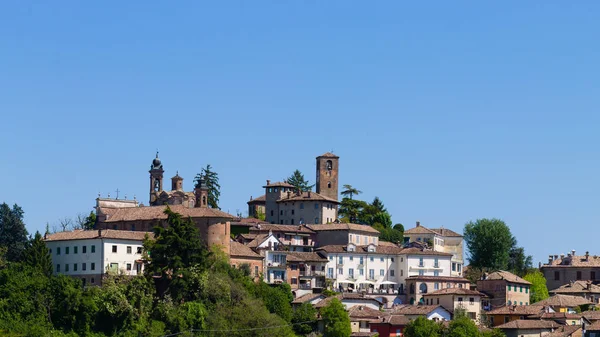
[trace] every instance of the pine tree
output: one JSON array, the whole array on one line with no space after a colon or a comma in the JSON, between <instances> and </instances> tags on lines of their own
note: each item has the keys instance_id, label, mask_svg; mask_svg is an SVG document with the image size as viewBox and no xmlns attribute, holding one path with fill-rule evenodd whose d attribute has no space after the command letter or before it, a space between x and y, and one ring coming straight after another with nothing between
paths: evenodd
<instances>
[{"instance_id":1,"label":"pine tree","mask_svg":"<svg viewBox=\"0 0 600 337\"><path fill-rule=\"evenodd\" d=\"M24 262L28 265L38 270L42 273L48 276L52 275L53 269L52 261L49 250L46 245L41 234L36 231L34 238L30 239L30 240L24 252Z\"/></svg>"},{"instance_id":2,"label":"pine tree","mask_svg":"<svg viewBox=\"0 0 600 337\"><path fill-rule=\"evenodd\" d=\"M219 182L218 173L212 170L211 164L208 164L201 172L197 174L194 180L195 184L195 187L200 187L203 181L208 190L207 202L209 207L214 208L220 209L218 206L220 195L220 187Z\"/></svg>"},{"instance_id":3,"label":"pine tree","mask_svg":"<svg viewBox=\"0 0 600 337\"><path fill-rule=\"evenodd\" d=\"M304 176L299 170L295 170L291 176L286 179L287 183L292 185L297 189L301 191L311 191L315 184L311 185L310 185L308 180L307 179L306 181Z\"/></svg>"},{"instance_id":4,"label":"pine tree","mask_svg":"<svg viewBox=\"0 0 600 337\"><path fill-rule=\"evenodd\" d=\"M23 210L16 203L11 209L5 202L0 205L0 246L6 247L6 253L5 257L7 261L12 262L21 260L28 241L27 236L28 234L23 221Z\"/></svg>"}]
</instances>

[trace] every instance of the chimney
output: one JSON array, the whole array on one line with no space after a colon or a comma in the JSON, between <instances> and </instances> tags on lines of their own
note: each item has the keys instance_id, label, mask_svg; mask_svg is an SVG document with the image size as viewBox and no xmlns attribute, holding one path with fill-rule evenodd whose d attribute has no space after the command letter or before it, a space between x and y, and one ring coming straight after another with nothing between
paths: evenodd
<instances>
[{"instance_id":1,"label":"chimney","mask_svg":"<svg viewBox=\"0 0 600 337\"><path fill-rule=\"evenodd\" d=\"M554 260L558 260L559 256L560 255L554 255Z\"/></svg>"},{"instance_id":2,"label":"chimney","mask_svg":"<svg viewBox=\"0 0 600 337\"><path fill-rule=\"evenodd\" d=\"M565 258L565 254L563 252L561 255L560 253L560 258L561 260Z\"/></svg>"},{"instance_id":3,"label":"chimney","mask_svg":"<svg viewBox=\"0 0 600 337\"><path fill-rule=\"evenodd\" d=\"M576 251L574 250L572 250L572 256L574 257L576 255Z\"/></svg>"},{"instance_id":4,"label":"chimney","mask_svg":"<svg viewBox=\"0 0 600 337\"><path fill-rule=\"evenodd\" d=\"M288 190L287 193L287 197L288 199L292 197L291 196L292 191Z\"/></svg>"},{"instance_id":5,"label":"chimney","mask_svg":"<svg viewBox=\"0 0 600 337\"><path fill-rule=\"evenodd\" d=\"M586 251L585 256L585 261L589 261L589 251Z\"/></svg>"},{"instance_id":6,"label":"chimney","mask_svg":"<svg viewBox=\"0 0 600 337\"><path fill-rule=\"evenodd\" d=\"M302 225L299 225L298 228L298 230L302 230Z\"/></svg>"},{"instance_id":7,"label":"chimney","mask_svg":"<svg viewBox=\"0 0 600 337\"><path fill-rule=\"evenodd\" d=\"M102 235L102 228L99 228L98 231L98 236L101 237Z\"/></svg>"},{"instance_id":8,"label":"chimney","mask_svg":"<svg viewBox=\"0 0 600 337\"><path fill-rule=\"evenodd\" d=\"M553 255L549 255L549 259L548 264L552 264L553 260Z\"/></svg>"},{"instance_id":9,"label":"chimney","mask_svg":"<svg viewBox=\"0 0 600 337\"><path fill-rule=\"evenodd\" d=\"M266 180L266 184L269 185L270 185L270 180Z\"/></svg>"},{"instance_id":10,"label":"chimney","mask_svg":"<svg viewBox=\"0 0 600 337\"><path fill-rule=\"evenodd\" d=\"M308 191L308 198L312 197L311 196L311 191Z\"/></svg>"},{"instance_id":11,"label":"chimney","mask_svg":"<svg viewBox=\"0 0 600 337\"><path fill-rule=\"evenodd\" d=\"M254 200L253 199L252 195L251 197L250 195L250 201Z\"/></svg>"},{"instance_id":12,"label":"chimney","mask_svg":"<svg viewBox=\"0 0 600 337\"><path fill-rule=\"evenodd\" d=\"M416 221L416 227L420 227L420 221Z\"/></svg>"}]
</instances>

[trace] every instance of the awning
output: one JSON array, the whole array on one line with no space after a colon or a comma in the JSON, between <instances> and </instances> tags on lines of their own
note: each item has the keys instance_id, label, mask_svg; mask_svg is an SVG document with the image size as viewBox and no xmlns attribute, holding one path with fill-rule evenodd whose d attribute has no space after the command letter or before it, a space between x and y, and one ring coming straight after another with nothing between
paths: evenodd
<instances>
[{"instance_id":1,"label":"awning","mask_svg":"<svg viewBox=\"0 0 600 337\"><path fill-rule=\"evenodd\" d=\"M340 280L342 281L337 281L338 284L351 284L356 283L348 280Z\"/></svg>"},{"instance_id":2,"label":"awning","mask_svg":"<svg viewBox=\"0 0 600 337\"><path fill-rule=\"evenodd\" d=\"M397 284L396 282L388 281L384 281L379 284L385 285L388 285Z\"/></svg>"},{"instance_id":3,"label":"awning","mask_svg":"<svg viewBox=\"0 0 600 337\"><path fill-rule=\"evenodd\" d=\"M358 284L374 284L376 283L371 281L365 280L361 280L356 282Z\"/></svg>"}]
</instances>

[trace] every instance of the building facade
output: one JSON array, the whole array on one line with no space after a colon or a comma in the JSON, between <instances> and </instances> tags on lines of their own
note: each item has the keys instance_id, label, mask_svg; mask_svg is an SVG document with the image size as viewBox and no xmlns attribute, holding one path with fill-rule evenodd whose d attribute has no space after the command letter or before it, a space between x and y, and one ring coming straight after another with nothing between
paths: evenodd
<instances>
[{"instance_id":1,"label":"building facade","mask_svg":"<svg viewBox=\"0 0 600 337\"><path fill-rule=\"evenodd\" d=\"M470 318L477 323L481 323L481 298L485 296L485 295L477 291L471 290L467 288L447 288L425 294L424 295L426 305L440 305L453 312L459 309L465 310L469 318Z\"/></svg>"},{"instance_id":2,"label":"building facade","mask_svg":"<svg viewBox=\"0 0 600 337\"><path fill-rule=\"evenodd\" d=\"M593 256L586 252L585 255L576 255L576 251L574 250L567 254L550 255L547 263L542 265L540 268L546 279L548 289L553 290L574 281L588 280L594 282L600 281L600 256L595 255Z\"/></svg>"},{"instance_id":3,"label":"building facade","mask_svg":"<svg viewBox=\"0 0 600 337\"><path fill-rule=\"evenodd\" d=\"M487 301L489 301L490 307L491 310L507 305L517 305L521 306L530 304L530 291L531 283L509 272L500 270L495 272L483 275L482 279L477 281L477 289L482 292L488 295Z\"/></svg>"}]
</instances>

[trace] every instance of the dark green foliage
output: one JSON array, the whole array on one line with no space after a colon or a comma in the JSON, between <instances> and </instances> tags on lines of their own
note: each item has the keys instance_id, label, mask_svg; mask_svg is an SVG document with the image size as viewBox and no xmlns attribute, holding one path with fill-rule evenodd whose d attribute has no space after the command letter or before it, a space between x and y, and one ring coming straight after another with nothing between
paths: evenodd
<instances>
[{"instance_id":1,"label":"dark green foliage","mask_svg":"<svg viewBox=\"0 0 600 337\"><path fill-rule=\"evenodd\" d=\"M89 230L94 229L96 221L96 215L92 210L89 215L85 218L85 222L82 225L82 229L87 230Z\"/></svg>"},{"instance_id":2,"label":"dark green foliage","mask_svg":"<svg viewBox=\"0 0 600 337\"><path fill-rule=\"evenodd\" d=\"M293 328L296 333L301 335L305 335L310 333L316 329L317 317L317 312L313 305L306 301L296 308L292 316L292 323L295 324Z\"/></svg>"},{"instance_id":3,"label":"dark green foliage","mask_svg":"<svg viewBox=\"0 0 600 337\"><path fill-rule=\"evenodd\" d=\"M295 170L291 176L286 179L287 183L292 185L297 189L301 191L311 191L315 184L311 185L310 185L309 181L304 179L306 178L304 176L299 170Z\"/></svg>"},{"instance_id":4,"label":"dark green foliage","mask_svg":"<svg viewBox=\"0 0 600 337\"><path fill-rule=\"evenodd\" d=\"M362 213L364 208L368 205L366 202L358 200L354 200L350 198L343 198L340 205L339 216L343 218L342 222L349 222L354 223L358 222L358 220Z\"/></svg>"},{"instance_id":5,"label":"dark green foliage","mask_svg":"<svg viewBox=\"0 0 600 337\"><path fill-rule=\"evenodd\" d=\"M533 266L532 260L532 256L526 255L523 247L512 247L509 253L508 270L521 277L523 277Z\"/></svg>"},{"instance_id":6,"label":"dark green foliage","mask_svg":"<svg viewBox=\"0 0 600 337\"><path fill-rule=\"evenodd\" d=\"M219 182L218 173L212 170L210 163L204 169L203 167L201 173L198 173L194 179L195 187L201 187L202 181L208 190L207 203L209 207L214 208L220 209L218 206L220 195L220 186Z\"/></svg>"},{"instance_id":7,"label":"dark green foliage","mask_svg":"<svg viewBox=\"0 0 600 337\"><path fill-rule=\"evenodd\" d=\"M497 329L490 329L492 330L488 330L481 333L481 337L506 337L506 336L501 330Z\"/></svg>"},{"instance_id":8,"label":"dark green foliage","mask_svg":"<svg viewBox=\"0 0 600 337\"><path fill-rule=\"evenodd\" d=\"M352 334L349 316L340 300L334 297L329 304L321 309L321 314L325 328L324 335L328 337L348 337Z\"/></svg>"},{"instance_id":9,"label":"dark green foliage","mask_svg":"<svg viewBox=\"0 0 600 337\"><path fill-rule=\"evenodd\" d=\"M292 318L292 313L291 302L293 299L290 284L284 283L274 286L261 282L259 285L259 295L263 300L269 312L276 314L287 322L290 322Z\"/></svg>"},{"instance_id":10,"label":"dark green foliage","mask_svg":"<svg viewBox=\"0 0 600 337\"><path fill-rule=\"evenodd\" d=\"M0 205L0 246L6 247L5 257L7 261L12 262L20 261L21 260L28 241L27 237L28 235L23 219L24 212L17 204L13 205L12 210L5 202Z\"/></svg>"},{"instance_id":11,"label":"dark green foliage","mask_svg":"<svg viewBox=\"0 0 600 337\"><path fill-rule=\"evenodd\" d=\"M406 327L404 331L404 336L409 337L437 337L441 336L442 329L440 324L428 319L423 316L419 316L419 317L409 323Z\"/></svg>"},{"instance_id":12,"label":"dark green foliage","mask_svg":"<svg viewBox=\"0 0 600 337\"><path fill-rule=\"evenodd\" d=\"M479 337L481 334L478 329L475 323L467 317L463 316L454 319L450 323L447 334L443 335L450 337Z\"/></svg>"},{"instance_id":13,"label":"dark green foliage","mask_svg":"<svg viewBox=\"0 0 600 337\"><path fill-rule=\"evenodd\" d=\"M545 299L549 297L549 293L546 284L546 280L542 272L536 270L530 272L526 274L523 278L531 283L530 290L530 304L538 302Z\"/></svg>"},{"instance_id":14,"label":"dark green foliage","mask_svg":"<svg viewBox=\"0 0 600 337\"><path fill-rule=\"evenodd\" d=\"M29 242L24 252L24 260L23 258L25 264L38 270L44 274L49 277L53 271L53 267L49 249L47 248L42 236L38 231L35 235Z\"/></svg>"},{"instance_id":15,"label":"dark green foliage","mask_svg":"<svg viewBox=\"0 0 600 337\"><path fill-rule=\"evenodd\" d=\"M340 192L343 197L344 195L344 198L348 198L348 199L352 200L354 195L357 195L362 193L362 191L360 191L348 184L344 184L346 185L343 185L343 190Z\"/></svg>"},{"instance_id":16,"label":"dark green foliage","mask_svg":"<svg viewBox=\"0 0 600 337\"><path fill-rule=\"evenodd\" d=\"M469 251L470 255L469 259L471 268L487 269L492 270L507 270L509 259L509 253L512 247L516 244L516 240L511 233L509 228L502 220L496 219L478 219L478 221L466 223L464 231L464 239Z\"/></svg>"}]
</instances>

